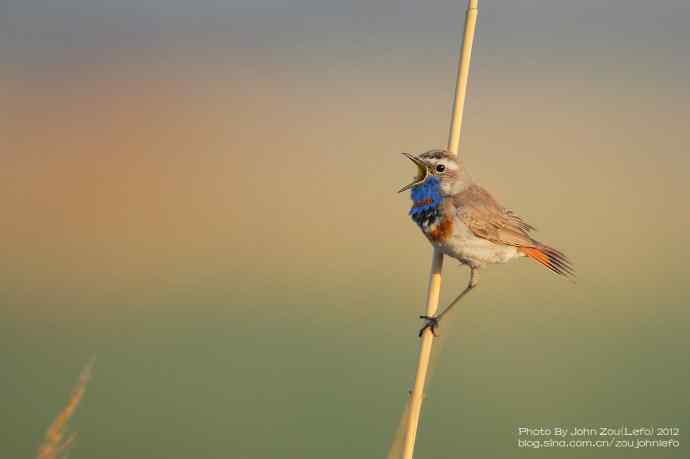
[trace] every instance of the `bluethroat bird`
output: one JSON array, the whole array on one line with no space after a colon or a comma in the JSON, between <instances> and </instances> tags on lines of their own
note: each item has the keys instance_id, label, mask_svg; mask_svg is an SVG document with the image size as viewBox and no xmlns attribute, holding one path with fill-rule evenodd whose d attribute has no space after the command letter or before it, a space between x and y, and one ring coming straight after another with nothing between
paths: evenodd
<instances>
[{"instance_id":1,"label":"bluethroat bird","mask_svg":"<svg viewBox=\"0 0 690 459\"><path fill-rule=\"evenodd\" d=\"M470 278L467 287L447 306L435 316L419 316L426 321L419 333L421 337L426 328L430 328L434 335L441 319L470 291L478 285L480 268L486 264L503 263L518 257L528 257L556 273L570 278L574 277L574 270L568 258L561 252L532 238L529 233L535 229L510 210L503 207L485 189L471 181L460 159L444 150L431 150L419 155L402 153L417 166L418 173L413 182L402 188L399 193L410 189L413 204L409 214L431 243L444 254L458 260L470 268Z\"/></svg>"}]
</instances>

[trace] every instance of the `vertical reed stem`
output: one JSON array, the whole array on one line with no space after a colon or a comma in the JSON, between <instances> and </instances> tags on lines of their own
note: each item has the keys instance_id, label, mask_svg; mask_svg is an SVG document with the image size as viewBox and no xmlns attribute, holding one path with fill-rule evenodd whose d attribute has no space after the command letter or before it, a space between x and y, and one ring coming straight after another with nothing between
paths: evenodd
<instances>
[{"instance_id":1,"label":"vertical reed stem","mask_svg":"<svg viewBox=\"0 0 690 459\"><path fill-rule=\"evenodd\" d=\"M478 0L469 0L466 15L462 50L459 61L451 122L447 150L457 156L459 149L460 137L471 54L476 25ZM402 459L412 459L421 410L424 388L426 381L434 336L429 326L422 336L414 387L410 395L408 417L406 421ZM443 254L435 248L433 252L427 295L426 308L426 315L431 316L435 315L437 311L442 277Z\"/></svg>"}]
</instances>

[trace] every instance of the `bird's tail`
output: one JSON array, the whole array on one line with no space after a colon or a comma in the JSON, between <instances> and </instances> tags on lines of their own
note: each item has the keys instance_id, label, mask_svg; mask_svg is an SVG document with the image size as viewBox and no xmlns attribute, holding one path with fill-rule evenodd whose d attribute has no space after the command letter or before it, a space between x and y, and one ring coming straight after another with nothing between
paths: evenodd
<instances>
[{"instance_id":1,"label":"bird's tail","mask_svg":"<svg viewBox=\"0 0 690 459\"><path fill-rule=\"evenodd\" d=\"M574 279L575 272L571 262L569 260L563 253L553 248L537 242L535 245L530 247L521 247L517 250L522 254L540 263L557 274Z\"/></svg>"}]
</instances>

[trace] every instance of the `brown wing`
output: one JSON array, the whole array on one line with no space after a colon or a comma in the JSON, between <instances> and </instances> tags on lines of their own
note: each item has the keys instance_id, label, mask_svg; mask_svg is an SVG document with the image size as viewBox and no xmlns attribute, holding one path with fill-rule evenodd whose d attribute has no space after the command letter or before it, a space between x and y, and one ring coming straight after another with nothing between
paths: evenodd
<instances>
[{"instance_id":1,"label":"brown wing","mask_svg":"<svg viewBox=\"0 0 690 459\"><path fill-rule=\"evenodd\" d=\"M477 236L494 242L521 247L531 247L538 243L529 236L529 232L535 228L525 222L511 211L502 207L486 190L479 186L473 184L453 196L453 203L457 210L457 217Z\"/></svg>"},{"instance_id":2,"label":"brown wing","mask_svg":"<svg viewBox=\"0 0 690 459\"><path fill-rule=\"evenodd\" d=\"M511 211L500 206L490 194L478 185L471 185L463 191L453 196L453 203L456 208L459 219L477 236L496 243L517 246L520 253L533 259L558 274L565 276L574 276L574 269L568 258L561 252L531 238L528 232L535 229Z\"/></svg>"}]
</instances>

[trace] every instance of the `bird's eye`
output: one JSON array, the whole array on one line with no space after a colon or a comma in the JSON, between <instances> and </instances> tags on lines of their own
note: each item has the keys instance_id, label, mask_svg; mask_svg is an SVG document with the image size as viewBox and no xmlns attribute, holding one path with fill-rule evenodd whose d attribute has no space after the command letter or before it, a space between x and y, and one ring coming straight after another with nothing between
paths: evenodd
<instances>
[{"instance_id":1,"label":"bird's eye","mask_svg":"<svg viewBox=\"0 0 690 459\"><path fill-rule=\"evenodd\" d=\"M445 170L445 166L442 164L440 164L436 166L436 171L439 172L443 172Z\"/></svg>"}]
</instances>

